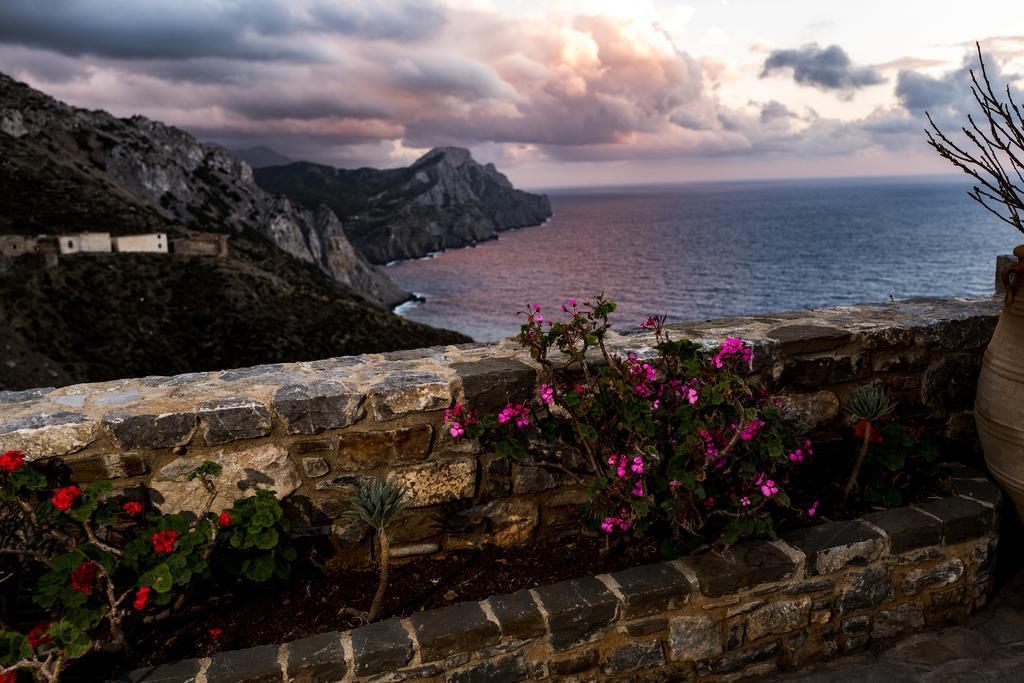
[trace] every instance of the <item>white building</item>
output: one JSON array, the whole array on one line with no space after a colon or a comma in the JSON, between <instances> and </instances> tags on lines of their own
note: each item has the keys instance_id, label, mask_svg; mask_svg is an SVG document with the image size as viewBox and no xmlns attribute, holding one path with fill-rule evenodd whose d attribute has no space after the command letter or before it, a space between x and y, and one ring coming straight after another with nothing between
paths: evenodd
<instances>
[{"instance_id":1,"label":"white building","mask_svg":"<svg viewBox=\"0 0 1024 683\"><path fill-rule=\"evenodd\" d=\"M166 234L162 233L147 234L118 236L113 238L114 246L114 250L118 252L136 252L159 253L168 253L168 242Z\"/></svg>"},{"instance_id":2,"label":"white building","mask_svg":"<svg viewBox=\"0 0 1024 683\"><path fill-rule=\"evenodd\" d=\"M27 253L34 253L36 250L36 240L33 238L28 238L18 235L0 235L0 256L11 257L21 256Z\"/></svg>"},{"instance_id":3,"label":"white building","mask_svg":"<svg viewBox=\"0 0 1024 683\"><path fill-rule=\"evenodd\" d=\"M63 255L80 253L80 240L78 235L60 235L56 237L57 240L59 253Z\"/></svg>"},{"instance_id":4,"label":"white building","mask_svg":"<svg viewBox=\"0 0 1024 683\"><path fill-rule=\"evenodd\" d=\"M110 234L103 232L90 232L79 234L79 252L102 253L108 253L112 251L112 243Z\"/></svg>"}]
</instances>

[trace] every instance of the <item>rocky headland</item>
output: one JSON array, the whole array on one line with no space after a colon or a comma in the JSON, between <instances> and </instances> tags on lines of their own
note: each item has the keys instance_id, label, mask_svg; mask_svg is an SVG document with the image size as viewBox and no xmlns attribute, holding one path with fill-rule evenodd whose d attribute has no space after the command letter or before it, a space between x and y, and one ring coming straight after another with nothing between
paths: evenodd
<instances>
[{"instance_id":1,"label":"rocky headland","mask_svg":"<svg viewBox=\"0 0 1024 683\"><path fill-rule=\"evenodd\" d=\"M384 170L364 168L350 170L306 162L260 168L254 171L256 182L266 190L283 194L307 208L325 204L338 215L349 240L371 263L379 264L423 256L440 250L466 246L495 238L500 231L541 224L553 214L547 195L529 193L515 189L510 181L491 164L481 164L474 160L468 150L455 147L440 147L432 150L408 167Z\"/></svg>"}]
</instances>

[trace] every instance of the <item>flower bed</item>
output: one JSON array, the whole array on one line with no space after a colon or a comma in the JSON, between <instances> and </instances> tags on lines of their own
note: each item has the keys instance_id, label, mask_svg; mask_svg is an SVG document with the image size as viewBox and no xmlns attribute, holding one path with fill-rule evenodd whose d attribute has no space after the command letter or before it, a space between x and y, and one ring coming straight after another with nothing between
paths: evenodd
<instances>
[{"instance_id":1,"label":"flower bed","mask_svg":"<svg viewBox=\"0 0 1024 683\"><path fill-rule=\"evenodd\" d=\"M615 680L661 680L669 676L701 680L728 680L734 675L755 676L860 649L930 625L960 620L985 603L991 585L1001 496L997 488L976 473L957 468L952 484L959 494L915 507L897 508L845 522L832 522L795 531L776 542L743 542L722 553L705 552L680 559L549 585L380 622L341 633L331 632L280 645L270 644L133 672L122 680L174 682L196 681L201 674L210 683L271 681L396 680L439 681L512 681L579 676Z\"/></svg>"}]
</instances>

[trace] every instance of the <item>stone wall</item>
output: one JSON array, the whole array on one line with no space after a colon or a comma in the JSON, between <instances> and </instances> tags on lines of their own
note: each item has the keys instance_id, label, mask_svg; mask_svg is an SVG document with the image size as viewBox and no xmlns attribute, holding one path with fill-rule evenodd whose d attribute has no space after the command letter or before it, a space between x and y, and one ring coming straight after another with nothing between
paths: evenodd
<instances>
[{"instance_id":1,"label":"stone wall","mask_svg":"<svg viewBox=\"0 0 1024 683\"><path fill-rule=\"evenodd\" d=\"M776 542L757 541L740 544L721 554L709 553L551 585L371 624L344 633L332 632L281 645L266 645L134 672L123 680L137 681L237 683L340 680L469 682L538 680L705 681L754 680L778 670L861 649L931 625L960 620L985 603L991 586L1001 495L996 487L978 474L959 469L953 473L954 496L920 506L894 509L851 521L828 523L795 532Z\"/></svg>"},{"instance_id":2,"label":"stone wall","mask_svg":"<svg viewBox=\"0 0 1024 683\"><path fill-rule=\"evenodd\" d=\"M530 395L537 376L531 360L510 341L492 344L448 347L163 377L151 377L0 394L0 449L17 448L31 459L61 458L77 481L110 479L118 489L149 484L154 502L163 509L194 509L205 496L197 482L186 482L187 471L207 458L223 465L221 505L255 487L272 487L282 496L299 527L312 533L333 531L340 546L363 558L368 544L362 527L339 521L359 477L385 473L409 486L415 508L395 528L395 554L400 557L490 545L511 546L576 527L583 492L547 470L510 462L467 441L453 441L440 426L445 408L457 399L488 411ZM972 406L977 369L1001 307L996 298L854 306L675 325L672 333L713 344L731 335L749 340L756 349L751 370L775 389L786 391L790 405L814 426L816 439L833 437L843 425L842 401L858 386L878 381L890 387L904 414L929 423L935 431L970 442L973 437ZM611 334L610 347L620 353L654 354L650 334Z\"/></svg>"}]
</instances>

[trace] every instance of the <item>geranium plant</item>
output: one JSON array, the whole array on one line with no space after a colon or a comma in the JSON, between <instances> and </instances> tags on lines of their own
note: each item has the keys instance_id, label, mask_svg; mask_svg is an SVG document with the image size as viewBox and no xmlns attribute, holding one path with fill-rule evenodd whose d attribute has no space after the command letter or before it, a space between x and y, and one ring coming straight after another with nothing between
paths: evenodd
<instances>
[{"instance_id":1,"label":"geranium plant","mask_svg":"<svg viewBox=\"0 0 1024 683\"><path fill-rule=\"evenodd\" d=\"M11 630L0 631L0 682L9 683L23 670L45 681L57 681L67 662L94 650L120 651L129 644L129 635L145 624L163 618L181 608L196 581L211 576L211 565L242 551L250 554L239 566L240 573L253 581L284 573L296 554L283 541L280 515L272 514L277 502L273 493L263 491L251 498L238 500L231 509L215 513L210 509L217 496L215 480L221 468L208 460L197 467L189 477L200 480L208 494L204 508L197 515L161 514L137 498L112 494L110 483L101 480L84 486L60 480L52 468L44 469L28 462L21 452L8 451L0 456L0 513L18 518L20 532L11 544L0 548L1 555L14 556L25 566L40 567L33 600L50 616L25 634Z\"/></svg>"},{"instance_id":2,"label":"geranium plant","mask_svg":"<svg viewBox=\"0 0 1024 683\"><path fill-rule=\"evenodd\" d=\"M563 306L564 321L546 321L537 305L528 308L517 340L541 366L542 378L536 394L529 402L507 404L498 414L478 414L469 406L457 404L447 413L446 427L453 438L478 438L508 457L554 471L589 488L589 502L584 512L596 529L610 537L655 535L670 554L707 541L728 545L745 536L774 534L773 509L793 509L785 490L789 469L814 456L812 445L783 414L779 402L762 387L746 380L753 350L743 340L731 338L713 349L671 337L662 317L651 317L641 326L655 334L655 347L647 354L612 355L604 344L615 304L599 296L592 304L571 300ZM803 514L814 516L816 503Z\"/></svg>"}]
</instances>

